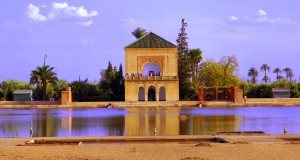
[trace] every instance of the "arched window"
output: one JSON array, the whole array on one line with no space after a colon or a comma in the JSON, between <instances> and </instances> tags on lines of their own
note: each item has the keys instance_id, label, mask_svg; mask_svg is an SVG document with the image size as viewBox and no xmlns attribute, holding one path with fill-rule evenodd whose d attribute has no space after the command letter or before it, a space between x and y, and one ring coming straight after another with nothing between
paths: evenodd
<instances>
[{"instance_id":1,"label":"arched window","mask_svg":"<svg viewBox=\"0 0 300 160\"><path fill-rule=\"evenodd\" d=\"M145 91L144 87L139 87L138 94L138 101L145 101Z\"/></svg>"},{"instance_id":2,"label":"arched window","mask_svg":"<svg viewBox=\"0 0 300 160\"><path fill-rule=\"evenodd\" d=\"M156 101L156 90L154 86L150 86L148 89L148 101Z\"/></svg>"},{"instance_id":3,"label":"arched window","mask_svg":"<svg viewBox=\"0 0 300 160\"><path fill-rule=\"evenodd\" d=\"M151 73L151 76L155 76L156 74L160 73L160 67L157 63L153 62L149 62L145 64L142 69L142 74L145 76L150 76Z\"/></svg>"}]
</instances>

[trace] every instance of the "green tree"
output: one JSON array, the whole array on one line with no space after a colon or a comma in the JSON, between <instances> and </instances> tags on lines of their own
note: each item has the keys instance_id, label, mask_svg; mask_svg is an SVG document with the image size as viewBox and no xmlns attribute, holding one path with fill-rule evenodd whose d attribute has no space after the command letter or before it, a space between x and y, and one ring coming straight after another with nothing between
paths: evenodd
<instances>
[{"instance_id":1,"label":"green tree","mask_svg":"<svg viewBox=\"0 0 300 160\"><path fill-rule=\"evenodd\" d=\"M266 84L269 80L269 77L267 75L267 71L268 73L271 69L267 64L263 64L260 68L260 70L264 72L265 76L264 74L263 81L265 81Z\"/></svg>"},{"instance_id":2,"label":"green tree","mask_svg":"<svg viewBox=\"0 0 300 160\"><path fill-rule=\"evenodd\" d=\"M193 49L189 51L189 58L192 65L192 83L194 84L197 77L198 70L199 64L199 63L202 59L202 51L198 48L194 49Z\"/></svg>"},{"instance_id":3,"label":"green tree","mask_svg":"<svg viewBox=\"0 0 300 160\"><path fill-rule=\"evenodd\" d=\"M277 69L276 67L273 71L273 73L276 73L276 76L277 82L283 77L280 75L282 73L281 69L277 67Z\"/></svg>"},{"instance_id":4,"label":"green tree","mask_svg":"<svg viewBox=\"0 0 300 160\"><path fill-rule=\"evenodd\" d=\"M113 73L113 68L111 63L109 60L108 66L105 72L105 74L104 76L102 75L101 74L102 78L107 79L111 79L111 77Z\"/></svg>"},{"instance_id":5,"label":"green tree","mask_svg":"<svg viewBox=\"0 0 300 160\"><path fill-rule=\"evenodd\" d=\"M66 89L69 85L68 81L64 80L59 80L59 82L54 85L53 86L54 93L53 98L55 98L57 100L61 98L61 92L66 90Z\"/></svg>"},{"instance_id":6,"label":"green tree","mask_svg":"<svg viewBox=\"0 0 300 160\"><path fill-rule=\"evenodd\" d=\"M4 99L4 93L1 87L0 90L0 101L3 101Z\"/></svg>"},{"instance_id":7,"label":"green tree","mask_svg":"<svg viewBox=\"0 0 300 160\"><path fill-rule=\"evenodd\" d=\"M250 86L248 82L243 80L242 79L239 83L239 88L243 90L243 96L244 96L249 92L250 88Z\"/></svg>"},{"instance_id":8,"label":"green tree","mask_svg":"<svg viewBox=\"0 0 300 160\"><path fill-rule=\"evenodd\" d=\"M292 79L294 75L292 70L289 70L287 74L289 78L289 81L292 82Z\"/></svg>"},{"instance_id":9,"label":"green tree","mask_svg":"<svg viewBox=\"0 0 300 160\"><path fill-rule=\"evenodd\" d=\"M213 60L206 60L200 64L199 71L198 81L200 86L213 87L217 86L221 86L223 82L221 77L222 73L218 63Z\"/></svg>"},{"instance_id":10,"label":"green tree","mask_svg":"<svg viewBox=\"0 0 300 160\"><path fill-rule=\"evenodd\" d=\"M108 95L103 92L95 82L93 83L88 82L88 79L82 80L81 81L80 77L78 81L74 81L70 84L69 85L72 89L73 100L76 101L82 102L89 101L108 101L110 100Z\"/></svg>"},{"instance_id":11,"label":"green tree","mask_svg":"<svg viewBox=\"0 0 300 160\"><path fill-rule=\"evenodd\" d=\"M287 79L283 79L277 82L274 82L271 84L272 88L290 88L290 81L289 83Z\"/></svg>"},{"instance_id":12,"label":"green tree","mask_svg":"<svg viewBox=\"0 0 300 160\"><path fill-rule=\"evenodd\" d=\"M138 39L142 37L148 33L145 29L139 27L137 28L132 32L131 33L132 35Z\"/></svg>"},{"instance_id":13,"label":"green tree","mask_svg":"<svg viewBox=\"0 0 300 160\"><path fill-rule=\"evenodd\" d=\"M253 67L249 69L248 72L248 76L251 77L251 83L255 83L253 84L257 83L256 77L258 76L258 70L257 72L256 68Z\"/></svg>"},{"instance_id":14,"label":"green tree","mask_svg":"<svg viewBox=\"0 0 300 160\"><path fill-rule=\"evenodd\" d=\"M101 79L99 85L100 89L111 98L108 99L114 101L124 100L125 98L125 90L123 73L123 69L121 63L118 71L117 67L114 67L114 69L110 69L112 65L111 64L109 61L108 68L104 70L103 69L100 73L101 75Z\"/></svg>"},{"instance_id":15,"label":"green tree","mask_svg":"<svg viewBox=\"0 0 300 160\"><path fill-rule=\"evenodd\" d=\"M198 81L200 86L212 87L219 86L228 86L237 85L239 81L238 77L234 74L237 70L237 65L238 67L237 61L233 61L229 60L233 57L230 56L228 57L224 57L218 62L213 61L215 60L208 60L201 63L199 68L199 72Z\"/></svg>"},{"instance_id":16,"label":"green tree","mask_svg":"<svg viewBox=\"0 0 300 160\"><path fill-rule=\"evenodd\" d=\"M286 75L286 79L290 78L289 77L289 73L291 70L291 69L287 67L282 70L284 71Z\"/></svg>"},{"instance_id":17,"label":"green tree","mask_svg":"<svg viewBox=\"0 0 300 160\"><path fill-rule=\"evenodd\" d=\"M177 42L178 62L178 66L179 86L179 95L181 100L185 100L189 99L185 96L188 94L187 88L191 88L191 80L190 82L192 68L190 63L189 60L189 52L187 38L188 40L187 34L185 30L186 30L187 23L184 22L184 19L182 19L181 23L181 27L180 32L178 35Z\"/></svg>"},{"instance_id":18,"label":"green tree","mask_svg":"<svg viewBox=\"0 0 300 160\"><path fill-rule=\"evenodd\" d=\"M54 67L49 67L49 65L43 65L42 67L38 67L34 70L31 71L30 78L30 84L37 84L37 87L41 87L42 89L42 100L46 100L47 94L46 96L47 88L47 84L50 83L54 85L56 82L57 84L58 78L56 77L56 73L53 71Z\"/></svg>"},{"instance_id":19,"label":"green tree","mask_svg":"<svg viewBox=\"0 0 300 160\"><path fill-rule=\"evenodd\" d=\"M236 84L238 79L234 74L238 67L238 62L236 57L234 56L225 56L227 57L223 57L219 63L223 72L223 86Z\"/></svg>"},{"instance_id":20,"label":"green tree","mask_svg":"<svg viewBox=\"0 0 300 160\"><path fill-rule=\"evenodd\" d=\"M28 83L27 82L23 82L16 80L6 80L1 83L0 84L0 89L2 92L0 96L0 100L8 101L12 101L13 99L13 94L14 90L23 89L33 89L34 87Z\"/></svg>"},{"instance_id":21,"label":"green tree","mask_svg":"<svg viewBox=\"0 0 300 160\"><path fill-rule=\"evenodd\" d=\"M249 91L246 95L248 96L246 97L253 98L271 98L273 97L272 86L268 84L259 84L261 85L252 84Z\"/></svg>"}]
</instances>

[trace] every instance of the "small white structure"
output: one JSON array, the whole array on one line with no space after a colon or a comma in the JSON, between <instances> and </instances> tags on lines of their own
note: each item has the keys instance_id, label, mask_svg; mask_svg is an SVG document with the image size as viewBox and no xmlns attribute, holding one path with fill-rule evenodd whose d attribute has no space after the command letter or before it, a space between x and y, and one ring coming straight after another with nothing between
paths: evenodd
<instances>
[{"instance_id":1,"label":"small white structure","mask_svg":"<svg viewBox=\"0 0 300 160\"><path fill-rule=\"evenodd\" d=\"M290 98L290 89L288 88L272 88L273 96L273 98Z\"/></svg>"},{"instance_id":2,"label":"small white structure","mask_svg":"<svg viewBox=\"0 0 300 160\"><path fill-rule=\"evenodd\" d=\"M14 90L13 94L14 96L14 101L31 101L32 99L32 90L30 89L22 89L20 90Z\"/></svg>"}]
</instances>

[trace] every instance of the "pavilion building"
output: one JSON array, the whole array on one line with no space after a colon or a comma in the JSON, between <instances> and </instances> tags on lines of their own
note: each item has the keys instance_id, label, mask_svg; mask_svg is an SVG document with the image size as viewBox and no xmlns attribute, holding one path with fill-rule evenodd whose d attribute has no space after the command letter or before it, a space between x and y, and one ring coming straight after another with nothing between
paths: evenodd
<instances>
[{"instance_id":1,"label":"pavilion building","mask_svg":"<svg viewBox=\"0 0 300 160\"><path fill-rule=\"evenodd\" d=\"M151 32L140 38L134 42L125 47L125 74L126 72L125 81L125 101L133 102L140 101L179 101L179 88L178 69L178 65L177 46L155 34Z\"/></svg>"}]
</instances>

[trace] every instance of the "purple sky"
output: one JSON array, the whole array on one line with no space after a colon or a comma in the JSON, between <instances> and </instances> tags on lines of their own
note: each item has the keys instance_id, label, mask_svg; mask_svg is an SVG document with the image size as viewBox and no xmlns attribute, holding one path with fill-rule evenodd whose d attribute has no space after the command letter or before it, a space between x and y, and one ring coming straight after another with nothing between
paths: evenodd
<instances>
[{"instance_id":1,"label":"purple sky","mask_svg":"<svg viewBox=\"0 0 300 160\"><path fill-rule=\"evenodd\" d=\"M70 82L78 80L79 76L83 79L87 78L91 81L99 81L99 71L107 67L108 61L112 62L113 66L118 66L121 62L124 67L124 47L136 39L130 34L136 27L141 27L151 31L175 44L181 25L181 19L185 18L188 25L187 29L189 48L200 48L203 52L204 59L213 59L218 61L222 56L236 55L239 62L239 76L243 79L248 79L247 72L250 67L256 67L258 70L263 63L267 63L272 70L276 67L282 68L290 67L295 74L294 79L298 80L300 75L299 65L300 37L300 31L299 0L280 1L268 0L190 0L186 1L178 0L125 0L108 0L60 1L38 0L1 0L0 23L0 82L7 79L13 79L28 82L31 70L43 64L44 55L48 54L45 63L54 67L59 79L65 79ZM271 81L275 80L274 74L270 72ZM259 81L264 76L260 72Z\"/></svg>"}]
</instances>

